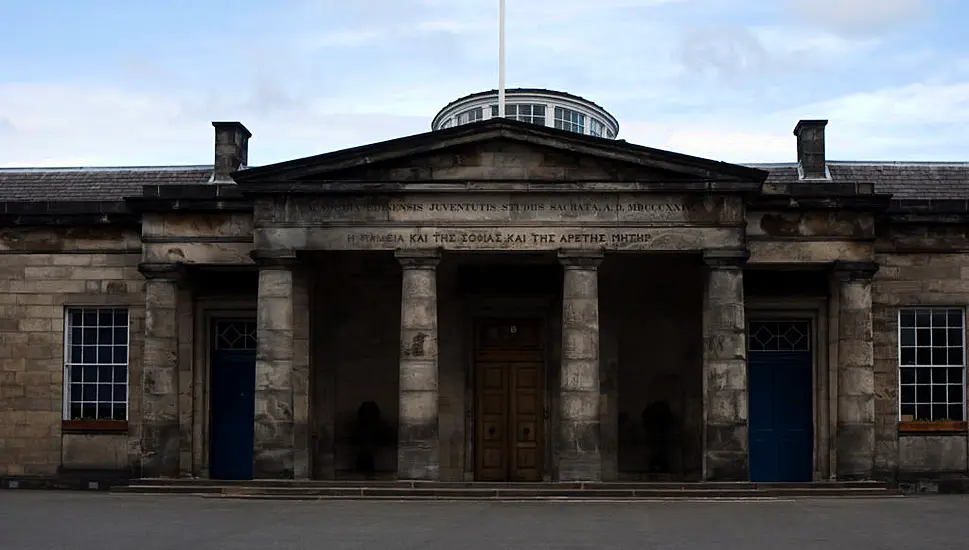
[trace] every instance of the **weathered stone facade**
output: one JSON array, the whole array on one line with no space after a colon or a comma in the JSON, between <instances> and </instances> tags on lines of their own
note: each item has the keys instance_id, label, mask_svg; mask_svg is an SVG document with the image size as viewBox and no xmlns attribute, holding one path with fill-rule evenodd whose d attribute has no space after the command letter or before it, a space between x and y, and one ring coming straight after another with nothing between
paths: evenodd
<instances>
[{"instance_id":1,"label":"weathered stone facade","mask_svg":"<svg viewBox=\"0 0 969 550\"><path fill-rule=\"evenodd\" d=\"M954 182L929 201L897 181L937 168L916 165L896 179L881 181L824 159L824 121L798 124L798 166L737 166L501 120L258 168L245 168L249 132L238 123L217 123L215 168L104 170L81 184L108 190L105 178L128 178L102 199L58 197L34 171L0 171L9 194L0 211L0 318L0 475L11 477L103 472L142 477L475 480L483 470L511 481L902 479L967 474L965 311L969 270L969 165L943 174ZM926 368L948 380L908 380L912 366L899 350L926 331L945 330L946 346L927 344ZM783 418L773 393L804 397L796 414ZM942 325L899 327L904 311L918 310ZM127 328L98 324L103 308L126 312ZM795 474L763 458L778 453L805 467ZM96 312L89 324L75 325L70 312L81 307ZM804 365L796 388L785 378L789 365Z\"/></svg>"}]
</instances>

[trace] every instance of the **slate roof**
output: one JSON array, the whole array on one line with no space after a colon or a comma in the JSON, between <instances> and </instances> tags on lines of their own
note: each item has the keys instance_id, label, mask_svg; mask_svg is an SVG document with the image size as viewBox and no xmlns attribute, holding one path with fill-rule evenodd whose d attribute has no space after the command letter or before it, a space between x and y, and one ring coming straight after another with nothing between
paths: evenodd
<instances>
[{"instance_id":1,"label":"slate roof","mask_svg":"<svg viewBox=\"0 0 969 550\"><path fill-rule=\"evenodd\" d=\"M969 199L969 163L927 162L874 162L828 161L827 166L833 183L873 183L877 193L892 194L895 200ZM768 183L796 182L798 177L797 165L793 162L782 164L744 164L748 166L769 170Z\"/></svg>"},{"instance_id":2,"label":"slate roof","mask_svg":"<svg viewBox=\"0 0 969 550\"><path fill-rule=\"evenodd\" d=\"M190 185L207 183L213 172L213 166L164 166L160 167L21 168L0 168L0 201L19 201L30 202L53 201L120 201L126 197L142 195L142 185Z\"/></svg>"},{"instance_id":3,"label":"slate roof","mask_svg":"<svg viewBox=\"0 0 969 550\"><path fill-rule=\"evenodd\" d=\"M0 202L81 201L119 201L126 197L141 195L143 185L188 185L208 183L212 173L212 166L164 166L160 167L63 168L0 168ZM828 165L833 183L874 183L877 193L892 193L894 198L903 200L952 199L969 199L969 163L919 162L859 162L829 161ZM770 164L754 164L743 165L769 171L768 183L797 182L797 169L794 163Z\"/></svg>"}]
</instances>

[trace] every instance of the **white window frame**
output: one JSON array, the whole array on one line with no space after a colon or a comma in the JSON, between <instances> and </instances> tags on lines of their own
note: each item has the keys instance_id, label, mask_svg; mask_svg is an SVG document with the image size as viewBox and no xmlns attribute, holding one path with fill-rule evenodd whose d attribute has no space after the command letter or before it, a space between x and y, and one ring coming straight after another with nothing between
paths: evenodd
<instances>
[{"instance_id":1,"label":"white window frame","mask_svg":"<svg viewBox=\"0 0 969 550\"><path fill-rule=\"evenodd\" d=\"M62 419L66 420L119 421L127 421L130 415L131 311L128 306L66 306L64 310L63 363L64 367ZM95 356L95 362L85 362L83 357L77 358L73 355L73 345L110 347L110 361L100 363ZM122 327L114 324L114 313L120 310L124 311L126 320L124 350L124 362L114 360L115 346L122 345L113 343L113 331ZM78 312L82 315L94 311L97 315L97 324L89 326L82 323L79 328L70 321L73 313ZM84 417L83 413L76 418L72 413L72 406L76 403L85 403L95 403L95 417ZM83 400L84 384L95 384L95 401ZM112 343L103 345L99 340L100 329L110 328L112 332ZM100 323L101 312L112 311L112 325L104 325ZM115 418L113 413L114 405L124 404L124 418ZM116 400L114 394L115 386L123 383L124 389L123 400ZM90 328L95 330L95 339L93 343L84 339L83 331ZM72 389L75 384L80 384L82 395L80 400L72 399ZM111 399L101 399L102 386L110 384ZM76 327L82 330L82 341L79 345L73 341L73 334ZM82 382L73 382L72 376L75 369L83 369ZM105 382L100 379L104 368L110 369L112 378L110 382ZM118 367L123 367L124 382L116 382L114 378ZM107 404L111 410L111 415L99 415L102 404ZM94 373L94 380L88 381L86 375L90 372ZM95 347L96 355L99 350Z\"/></svg>"},{"instance_id":2,"label":"white window frame","mask_svg":"<svg viewBox=\"0 0 969 550\"><path fill-rule=\"evenodd\" d=\"M966 312L964 307L957 306L943 307L902 307L897 310L897 319L898 417L900 421L912 421L941 422L949 420L962 422L967 420L966 399ZM936 346L935 336L938 330L944 330L946 334L945 346ZM961 326L951 328L948 323L949 315L958 312ZM961 382L957 384L949 382L954 368L959 370ZM945 407L946 415L939 417L932 412L935 407ZM943 315L947 322L944 326L936 326L937 313ZM961 339L959 346L950 345L950 338L957 333ZM928 417L919 418L919 407L929 407ZM940 370L945 369L946 382L934 380ZM903 318L906 314L912 316L912 326L903 325ZM918 320L920 315L927 315L928 323L924 326ZM951 413L954 408L959 412L958 418L953 418ZM905 338L907 330L913 331L912 339ZM937 353L945 353L945 362L941 361L941 357L936 357ZM961 364L952 363L952 357L956 357ZM923 338L928 338L928 344L923 346ZM906 414L903 408L911 410L912 414ZM911 370L911 376L906 375L905 370ZM956 394L959 400L950 399Z\"/></svg>"},{"instance_id":3,"label":"white window frame","mask_svg":"<svg viewBox=\"0 0 969 550\"><path fill-rule=\"evenodd\" d=\"M578 111L562 107L556 106L554 109L554 127L575 133L584 134L585 130L586 115Z\"/></svg>"},{"instance_id":4,"label":"white window frame","mask_svg":"<svg viewBox=\"0 0 969 550\"><path fill-rule=\"evenodd\" d=\"M459 113L456 117L456 125L461 125L481 121L483 118L483 107L474 107Z\"/></svg>"},{"instance_id":5,"label":"white window frame","mask_svg":"<svg viewBox=\"0 0 969 550\"><path fill-rule=\"evenodd\" d=\"M598 120L590 117L589 130L589 134L596 137L602 137L606 129L605 124Z\"/></svg>"}]
</instances>

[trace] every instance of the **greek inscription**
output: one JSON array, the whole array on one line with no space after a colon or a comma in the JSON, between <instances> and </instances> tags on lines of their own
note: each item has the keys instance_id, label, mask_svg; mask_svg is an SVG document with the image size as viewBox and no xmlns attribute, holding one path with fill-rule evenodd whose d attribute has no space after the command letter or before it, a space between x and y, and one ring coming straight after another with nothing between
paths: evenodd
<instances>
[{"instance_id":1,"label":"greek inscription","mask_svg":"<svg viewBox=\"0 0 969 550\"><path fill-rule=\"evenodd\" d=\"M510 248L532 245L548 245L553 246L570 245L593 246L621 246L651 243L652 237L649 233L637 232L608 233L604 232L586 232L548 233L485 231L480 232L443 231L431 233L406 233L378 232L354 233L347 235L347 244L351 246L376 247L397 247L403 245L456 245L460 247L475 246Z\"/></svg>"}]
</instances>

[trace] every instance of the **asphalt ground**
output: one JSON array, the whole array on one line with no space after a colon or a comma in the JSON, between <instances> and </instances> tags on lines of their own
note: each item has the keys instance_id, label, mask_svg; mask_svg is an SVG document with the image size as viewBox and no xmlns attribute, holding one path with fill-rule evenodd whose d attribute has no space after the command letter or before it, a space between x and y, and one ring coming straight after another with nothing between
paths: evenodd
<instances>
[{"instance_id":1,"label":"asphalt ground","mask_svg":"<svg viewBox=\"0 0 969 550\"><path fill-rule=\"evenodd\" d=\"M969 548L969 496L919 496L899 498L632 502L536 502L532 503L464 502L283 501L237 500L183 496L152 496L75 492L0 490L0 550L124 550L307 549L321 550L374 549L613 549L882 549L937 550Z\"/></svg>"}]
</instances>

